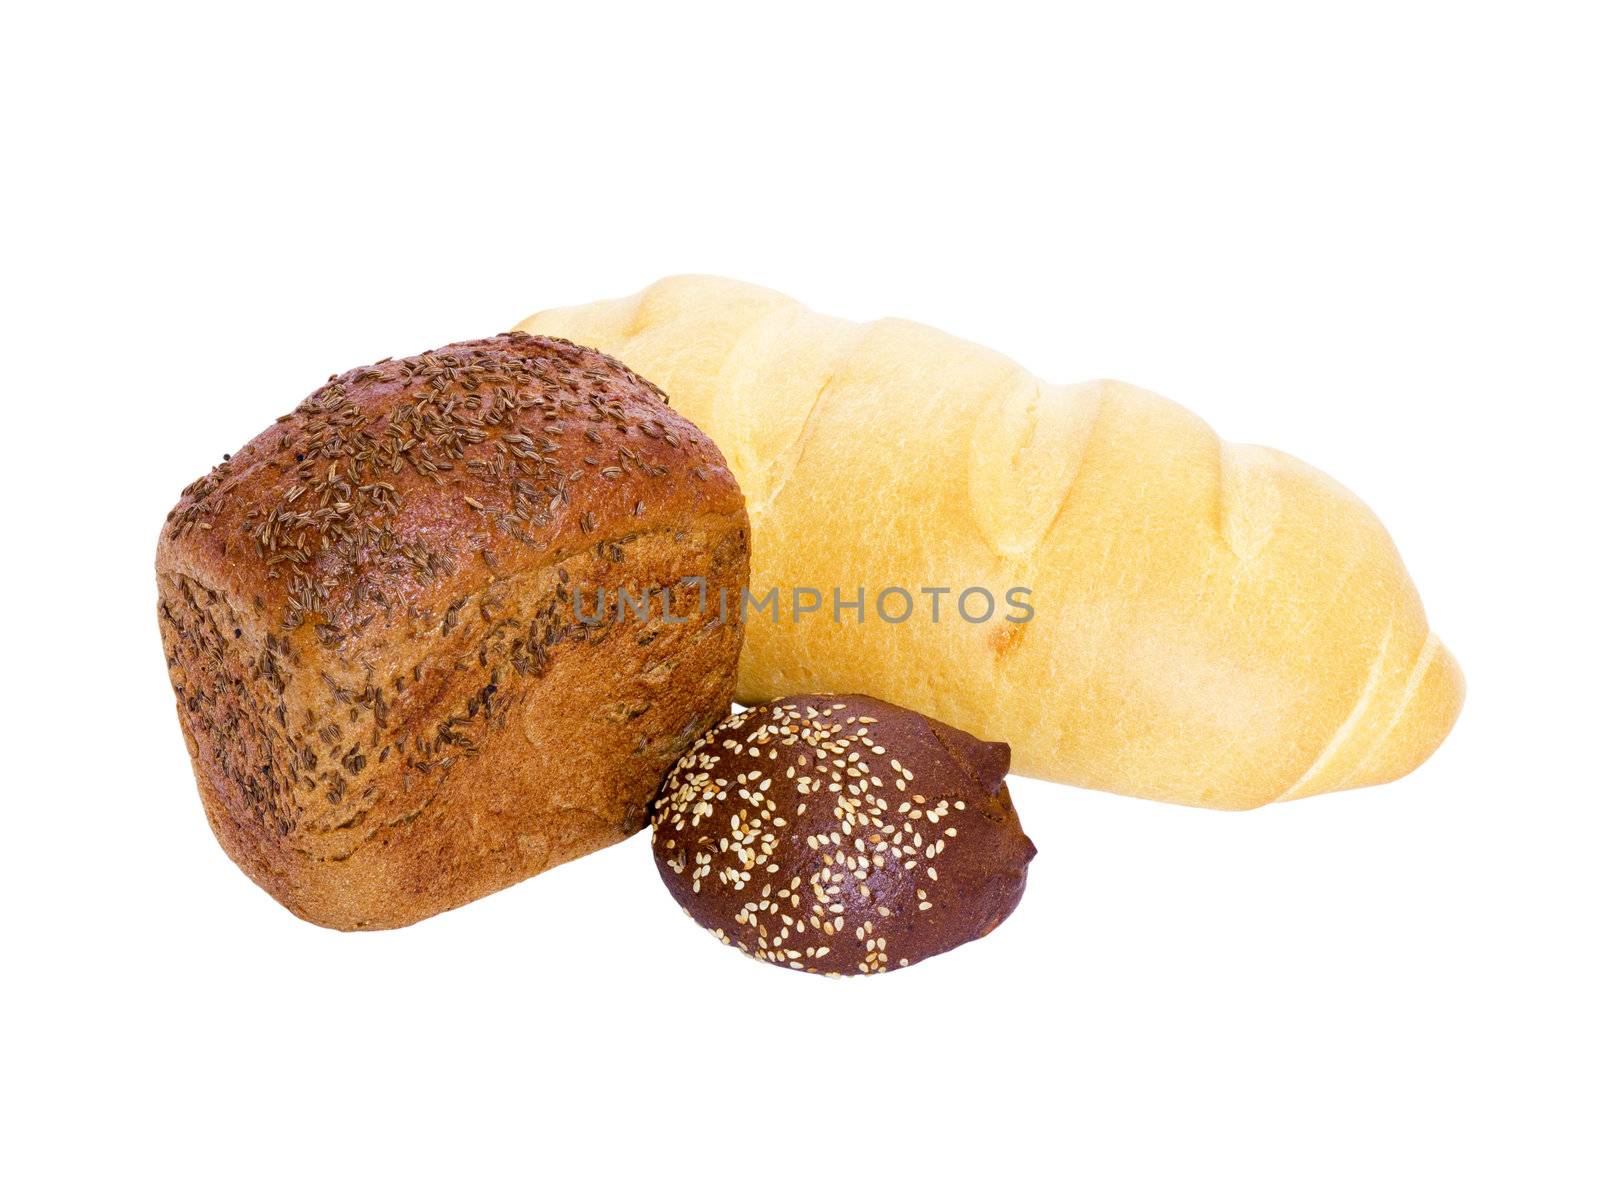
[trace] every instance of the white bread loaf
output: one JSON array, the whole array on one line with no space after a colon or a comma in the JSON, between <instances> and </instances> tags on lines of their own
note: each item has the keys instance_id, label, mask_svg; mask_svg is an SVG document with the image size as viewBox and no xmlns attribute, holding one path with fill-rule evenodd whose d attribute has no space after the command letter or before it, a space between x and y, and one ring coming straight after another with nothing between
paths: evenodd
<instances>
[{"instance_id":1,"label":"white bread loaf","mask_svg":"<svg viewBox=\"0 0 1600 1200\"><path fill-rule=\"evenodd\" d=\"M1454 659L1429 630L1419 598L1384 527L1358 499L1322 473L1274 450L1222 442L1203 421L1170 401L1119 381L1047 385L1001 355L921 325L890 319L863 325L818 315L772 290L708 277L670 277L632 297L536 314L519 328L601 348L666 390L676 408L716 440L746 495L752 529L751 590L840 587L847 599L866 588L867 619L833 621L831 607L800 620L751 616L739 670L738 699L751 703L802 691L862 692L1011 746L1015 770L1049 780L1195 805L1232 809L1396 779L1421 763L1448 733L1462 704L1464 682ZM877 618L871 597L894 587L1031 588L1032 621L967 623L946 607L935 624L923 596L914 618L894 625Z\"/></svg>"}]
</instances>

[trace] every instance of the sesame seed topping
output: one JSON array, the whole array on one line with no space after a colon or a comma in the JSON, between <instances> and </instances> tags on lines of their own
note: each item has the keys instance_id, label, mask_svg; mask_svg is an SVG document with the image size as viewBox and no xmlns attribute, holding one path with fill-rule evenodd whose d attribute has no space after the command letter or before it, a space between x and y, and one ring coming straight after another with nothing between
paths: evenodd
<instances>
[{"instance_id":1,"label":"sesame seed topping","mask_svg":"<svg viewBox=\"0 0 1600 1200\"><path fill-rule=\"evenodd\" d=\"M885 742L901 751L893 755L868 732L880 718L851 710L852 698L804 699L761 705L731 716L695 744L669 776L654 811L655 840L669 880L683 875L687 893L738 898L738 913L720 918L752 932L732 943L759 959L821 972L819 961L841 937L858 948L857 973L878 973L927 953L889 955L889 944L916 929L915 919L940 908L929 892L942 884L936 861L957 837L966 803L947 791L950 775L929 768L923 793L908 790L915 778L897 729ZM906 887L921 867L924 886ZM867 765L885 762L882 778ZM827 801L820 807L808 803L819 794ZM915 891L914 902L895 898Z\"/></svg>"}]
</instances>

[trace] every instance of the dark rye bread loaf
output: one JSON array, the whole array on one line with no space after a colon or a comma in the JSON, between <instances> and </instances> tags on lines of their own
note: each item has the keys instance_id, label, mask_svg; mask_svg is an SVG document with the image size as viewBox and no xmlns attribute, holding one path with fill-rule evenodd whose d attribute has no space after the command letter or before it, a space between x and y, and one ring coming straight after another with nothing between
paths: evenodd
<instances>
[{"instance_id":1,"label":"dark rye bread loaf","mask_svg":"<svg viewBox=\"0 0 1600 1200\"><path fill-rule=\"evenodd\" d=\"M556 339L509 334L377 364L334 377L289 414L184 492L159 538L159 627L204 808L221 845L249 876L301 918L345 930L401 926L464 903L637 832L669 766L728 709L742 631L682 580L696 575L736 596L748 579L748 529L742 497L718 450L650 385L610 358ZM598 594L672 587L673 624L654 618L581 622L573 611L576 594L592 621Z\"/></svg>"},{"instance_id":2,"label":"dark rye bread loaf","mask_svg":"<svg viewBox=\"0 0 1600 1200\"><path fill-rule=\"evenodd\" d=\"M661 878L688 914L722 940L761 960L809 972L844 975L880 973L917 962L989 933L1015 910L1035 848L1022 830L1004 782L1010 747L982 740L912 711L859 695L801 695L761 705L733 715L701 739L668 776L653 818L653 846Z\"/></svg>"}]
</instances>

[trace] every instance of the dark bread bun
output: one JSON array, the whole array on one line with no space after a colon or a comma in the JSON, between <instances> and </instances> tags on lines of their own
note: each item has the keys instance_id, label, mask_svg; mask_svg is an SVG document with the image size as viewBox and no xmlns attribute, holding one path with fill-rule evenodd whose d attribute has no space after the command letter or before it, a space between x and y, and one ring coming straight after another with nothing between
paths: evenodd
<instances>
[{"instance_id":1,"label":"dark bread bun","mask_svg":"<svg viewBox=\"0 0 1600 1200\"><path fill-rule=\"evenodd\" d=\"M1036 849L1021 828L1004 782L1011 751L901 707L860 695L800 695L735 713L704 736L679 762L665 782L653 818L653 847L662 879L689 915L724 941L761 960L814 973L843 974L878 973L917 962L989 933L1015 909Z\"/></svg>"}]
</instances>

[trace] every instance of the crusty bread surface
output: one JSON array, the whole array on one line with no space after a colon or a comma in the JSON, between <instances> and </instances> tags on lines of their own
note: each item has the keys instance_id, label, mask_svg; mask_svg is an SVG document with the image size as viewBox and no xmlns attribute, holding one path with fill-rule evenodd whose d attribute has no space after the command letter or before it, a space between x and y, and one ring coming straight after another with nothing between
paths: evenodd
<instances>
[{"instance_id":1,"label":"crusty bread surface","mask_svg":"<svg viewBox=\"0 0 1600 1200\"><path fill-rule=\"evenodd\" d=\"M1023 831L1006 785L1009 749L865 695L802 695L745 709L708 731L670 773L654 810L652 842L660 877L686 914L720 939L758 960L796 970L829 975L878 974L905 967L989 934L1016 910L1036 848Z\"/></svg>"},{"instance_id":2,"label":"crusty bread surface","mask_svg":"<svg viewBox=\"0 0 1600 1200\"><path fill-rule=\"evenodd\" d=\"M179 713L207 816L224 850L263 888L304 919L345 930L401 926L461 904L637 832L667 769L729 707L741 627L696 604L685 576L737 591L748 577L748 528L741 494L716 447L645 381L596 351L519 332L340 374L185 492L162 529L157 558L160 625ZM599 591L641 593L671 588L674 619L599 619Z\"/></svg>"},{"instance_id":3,"label":"crusty bread surface","mask_svg":"<svg viewBox=\"0 0 1600 1200\"><path fill-rule=\"evenodd\" d=\"M1422 763L1451 729L1464 697L1462 672L1432 631L1394 545L1373 513L1331 478L1278 451L1225 442L1185 408L1116 380L1049 385L995 352L900 319L857 324L816 314L780 293L732 281L688 275L666 279L632 297L537 313L520 327L597 346L652 378L724 451L750 505L753 593L808 587L872 599L886 588L951 587L941 622L920 614L899 624L845 615L749 622L737 696L748 703L808 691L869 693L1012 747L1016 770L1049 780L1228 810L1395 779ZM960 590L981 586L1000 599L1015 585L1030 588L1031 621L965 622L951 608Z\"/></svg>"}]
</instances>

